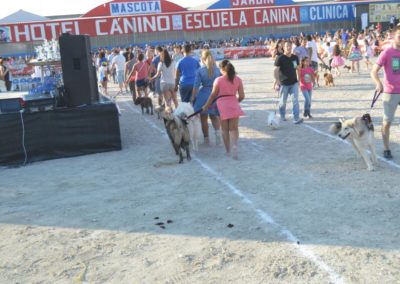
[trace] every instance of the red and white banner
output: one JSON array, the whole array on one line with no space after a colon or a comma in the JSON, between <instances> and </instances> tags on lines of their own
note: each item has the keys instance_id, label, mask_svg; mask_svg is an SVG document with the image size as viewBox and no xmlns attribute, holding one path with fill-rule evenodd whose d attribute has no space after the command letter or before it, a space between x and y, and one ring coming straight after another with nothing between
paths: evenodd
<instances>
[{"instance_id":1,"label":"red and white banner","mask_svg":"<svg viewBox=\"0 0 400 284\"><path fill-rule=\"evenodd\" d=\"M287 6L285 7L249 8L243 9L216 10L208 11L196 11L165 13L154 15L126 16L117 17L87 18L40 22L3 25L9 27L10 35L10 42L24 42L48 40L59 37L62 33L81 34L86 34L93 37L100 36L118 35L140 33L158 32L181 31L189 32L194 31L214 30L271 26L293 24L300 23L299 6Z\"/></svg>"},{"instance_id":2,"label":"red and white banner","mask_svg":"<svg viewBox=\"0 0 400 284\"><path fill-rule=\"evenodd\" d=\"M12 76L12 78L19 77L28 76L34 73L34 69L33 67L26 64L27 63L22 63L14 62L10 64L7 67Z\"/></svg>"},{"instance_id":3,"label":"red and white banner","mask_svg":"<svg viewBox=\"0 0 400 284\"><path fill-rule=\"evenodd\" d=\"M271 52L269 48L265 46L250 46L248 47L242 47L228 48L224 49L224 58L229 59L249 58L260 57L267 57L271 56Z\"/></svg>"}]
</instances>

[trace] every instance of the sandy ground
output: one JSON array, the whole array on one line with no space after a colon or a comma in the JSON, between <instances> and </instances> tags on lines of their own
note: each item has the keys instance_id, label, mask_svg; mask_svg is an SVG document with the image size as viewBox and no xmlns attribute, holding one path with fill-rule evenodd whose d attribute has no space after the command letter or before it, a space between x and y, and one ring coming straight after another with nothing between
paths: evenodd
<instances>
[{"instance_id":1,"label":"sandy ground","mask_svg":"<svg viewBox=\"0 0 400 284\"><path fill-rule=\"evenodd\" d=\"M339 117L352 117L368 110L374 87L364 66L361 75L346 73L336 80L337 87L316 89L313 96L313 119L297 126L288 121L278 130L267 129L266 122L268 111L274 110L276 94L271 91L273 66L270 58L234 61L245 87L246 99L242 104L247 116L240 121L239 162L225 156L222 146L215 147L211 134L212 146L201 146L192 161L180 165L166 137L162 123L153 116L143 115L127 95L117 98L122 114L120 120L123 150L65 159L38 162L24 167L0 168L0 283L400 283L400 131L398 118L392 130L392 151L395 158L390 165L382 159L375 172L368 172L362 160L356 156L350 145L336 139L327 133L328 126ZM382 103L378 102L372 113L376 129L375 135L378 154L383 155L380 134ZM159 227L158 222L164 223L165 228Z\"/></svg>"}]
</instances>

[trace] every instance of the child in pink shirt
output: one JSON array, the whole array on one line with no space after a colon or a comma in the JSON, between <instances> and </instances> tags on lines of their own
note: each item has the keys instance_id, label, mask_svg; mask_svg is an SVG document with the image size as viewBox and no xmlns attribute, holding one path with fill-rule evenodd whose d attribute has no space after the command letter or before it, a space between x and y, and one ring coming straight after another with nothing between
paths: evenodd
<instances>
[{"instance_id":1,"label":"child in pink shirt","mask_svg":"<svg viewBox=\"0 0 400 284\"><path fill-rule=\"evenodd\" d=\"M138 59L138 61L134 66L131 73L135 74L136 82L136 92L139 97L141 96L141 92L144 92L144 97L148 98L147 87L147 80L149 76L149 66L145 60L144 61L144 56L143 54L139 54Z\"/></svg>"},{"instance_id":2,"label":"child in pink shirt","mask_svg":"<svg viewBox=\"0 0 400 284\"><path fill-rule=\"evenodd\" d=\"M304 117L312 118L311 111L311 105L312 91L313 83L315 79L314 76L314 72L312 68L310 66L310 61L308 57L304 57L301 62L300 68L299 70L300 88L305 99L304 106Z\"/></svg>"}]
</instances>

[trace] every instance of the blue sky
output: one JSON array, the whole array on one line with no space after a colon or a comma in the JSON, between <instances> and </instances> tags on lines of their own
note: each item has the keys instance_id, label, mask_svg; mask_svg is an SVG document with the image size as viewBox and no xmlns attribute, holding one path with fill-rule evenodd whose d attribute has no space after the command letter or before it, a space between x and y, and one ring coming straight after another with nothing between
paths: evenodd
<instances>
[{"instance_id":1,"label":"blue sky","mask_svg":"<svg viewBox=\"0 0 400 284\"><path fill-rule=\"evenodd\" d=\"M106 0L67 0L69 1L61 0L12 0L8 1L6 0L2 0L6 2L2 6L0 10L0 19L5 17L21 9L36 14L43 16L54 15L79 14L83 14L96 7L99 5L110 2ZM206 3L211 3L214 1L206 0L168 0L177 4L184 7L192 7L195 2L195 7Z\"/></svg>"}]
</instances>

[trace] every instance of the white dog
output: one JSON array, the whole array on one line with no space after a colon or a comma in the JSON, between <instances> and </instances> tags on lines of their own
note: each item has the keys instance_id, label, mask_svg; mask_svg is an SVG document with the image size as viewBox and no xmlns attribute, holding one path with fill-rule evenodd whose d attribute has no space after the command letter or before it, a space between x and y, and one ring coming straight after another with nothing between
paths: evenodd
<instances>
[{"instance_id":1,"label":"white dog","mask_svg":"<svg viewBox=\"0 0 400 284\"><path fill-rule=\"evenodd\" d=\"M278 129L280 125L280 119L276 114L275 112L269 112L269 113L267 121L267 125L273 129Z\"/></svg>"},{"instance_id":2,"label":"white dog","mask_svg":"<svg viewBox=\"0 0 400 284\"><path fill-rule=\"evenodd\" d=\"M369 114L366 114L361 117L356 117L352 119L346 120L340 119L340 122L333 123L330 127L330 133L337 135L344 140L348 137L352 145L356 151L364 160L366 164L369 171L374 171L373 163L378 164L377 159L374 142L374 129L371 118ZM372 163L367 153L368 148L371 152Z\"/></svg>"},{"instance_id":3,"label":"white dog","mask_svg":"<svg viewBox=\"0 0 400 284\"><path fill-rule=\"evenodd\" d=\"M188 119L188 126L190 137L191 144L194 151L198 151L198 145L200 141L202 134L201 123L199 115L196 115ZM193 106L189 103L183 102L178 105L174 112L175 115L179 116L182 114L186 115L187 117L193 114L194 112Z\"/></svg>"}]
</instances>

